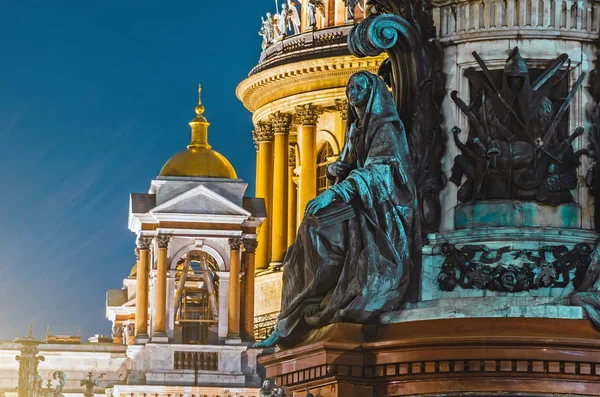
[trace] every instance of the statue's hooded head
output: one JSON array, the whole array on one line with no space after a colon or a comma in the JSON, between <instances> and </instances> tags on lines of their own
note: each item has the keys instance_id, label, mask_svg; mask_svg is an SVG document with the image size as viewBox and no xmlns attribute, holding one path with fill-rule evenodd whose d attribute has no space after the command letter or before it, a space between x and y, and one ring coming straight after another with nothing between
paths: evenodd
<instances>
[{"instance_id":1,"label":"statue's hooded head","mask_svg":"<svg viewBox=\"0 0 600 397\"><path fill-rule=\"evenodd\" d=\"M348 124L359 121L361 129L367 128L370 123L396 122L401 123L394 100L383 80L377 76L367 71L362 71L352 75L346 88L349 109L348 114ZM364 110L364 118L358 121L358 114L357 109Z\"/></svg>"}]
</instances>

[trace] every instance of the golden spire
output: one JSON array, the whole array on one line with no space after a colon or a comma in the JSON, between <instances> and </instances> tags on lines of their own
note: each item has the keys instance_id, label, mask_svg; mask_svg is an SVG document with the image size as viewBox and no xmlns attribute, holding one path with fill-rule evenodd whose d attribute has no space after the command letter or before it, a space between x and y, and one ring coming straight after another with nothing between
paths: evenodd
<instances>
[{"instance_id":1,"label":"golden spire","mask_svg":"<svg viewBox=\"0 0 600 397\"><path fill-rule=\"evenodd\" d=\"M210 149L211 147L208 143L208 127L210 124L207 120L203 115L205 109L202 103L202 86L203 85L199 84L198 89L198 104L195 109L197 116L189 123L192 129L192 139L189 145L188 144L188 149Z\"/></svg>"}]
</instances>

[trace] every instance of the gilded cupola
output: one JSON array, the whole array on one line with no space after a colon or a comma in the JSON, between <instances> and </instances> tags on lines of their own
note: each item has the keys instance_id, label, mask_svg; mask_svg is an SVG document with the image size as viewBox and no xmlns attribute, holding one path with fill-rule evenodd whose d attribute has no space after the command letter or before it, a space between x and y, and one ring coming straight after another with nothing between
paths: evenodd
<instances>
[{"instance_id":1,"label":"gilded cupola","mask_svg":"<svg viewBox=\"0 0 600 397\"><path fill-rule=\"evenodd\" d=\"M192 136L191 141L186 150L181 151L170 158L162 168L159 176L180 177L204 177L238 179L235 170L229 161L221 154L211 149L211 145L208 142L208 128L210 124L203 115L205 109L202 103L202 88L200 84L198 91L199 95L198 105L195 107L196 116L189 124L192 131Z\"/></svg>"}]
</instances>

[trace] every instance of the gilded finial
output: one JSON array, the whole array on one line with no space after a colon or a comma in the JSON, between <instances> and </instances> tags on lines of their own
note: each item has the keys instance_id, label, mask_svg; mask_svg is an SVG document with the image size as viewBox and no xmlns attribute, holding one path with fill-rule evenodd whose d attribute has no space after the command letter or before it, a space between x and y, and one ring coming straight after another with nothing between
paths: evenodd
<instances>
[{"instance_id":1,"label":"gilded finial","mask_svg":"<svg viewBox=\"0 0 600 397\"><path fill-rule=\"evenodd\" d=\"M202 117L203 114L205 109L203 105L202 104L202 86L200 83L198 86L198 104L195 109L196 113L199 116L197 117Z\"/></svg>"}]
</instances>

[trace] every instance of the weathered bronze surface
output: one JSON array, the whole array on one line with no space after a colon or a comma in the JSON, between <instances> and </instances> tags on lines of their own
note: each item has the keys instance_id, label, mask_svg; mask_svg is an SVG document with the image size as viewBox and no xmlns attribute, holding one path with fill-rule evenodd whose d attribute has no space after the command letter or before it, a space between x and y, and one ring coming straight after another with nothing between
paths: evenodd
<instances>
[{"instance_id":1,"label":"weathered bronze surface","mask_svg":"<svg viewBox=\"0 0 600 397\"><path fill-rule=\"evenodd\" d=\"M481 69L481 73L472 68L466 69L465 74L471 86L470 106L462 101L454 90L451 94L451 98L468 119L470 124L469 138L465 144L459 140L459 127L452 128L455 143L462 153L456 157L450 180L459 187L458 198L461 202L495 199L531 200L555 205L573 201L570 190L577 187L577 170L580 156L587 151L573 152L572 141L583 133L583 128L577 128L571 135L567 130L565 115L572 100L584 81L585 73L581 75L571 90L563 96L555 97L570 69L570 61L566 53L560 56L535 78L515 46L508 59L500 80L495 78L477 53L473 54Z\"/></svg>"},{"instance_id":2,"label":"weathered bronze surface","mask_svg":"<svg viewBox=\"0 0 600 397\"><path fill-rule=\"evenodd\" d=\"M504 292L519 292L545 288L565 288L571 281L571 273L574 272L573 282L575 289L580 286L590 265L591 246L586 243L577 244L571 251L564 245L543 247L536 251L529 251L521 250L514 252L510 252L510 246L499 248L492 256L490 250L484 245L466 245L459 249L451 243L444 243L440 249L446 259L438 277L438 283L441 290L446 291L452 291L458 286L464 289L477 289ZM522 262L519 266L503 262L505 257Z\"/></svg>"},{"instance_id":3,"label":"weathered bronze surface","mask_svg":"<svg viewBox=\"0 0 600 397\"><path fill-rule=\"evenodd\" d=\"M570 296L571 303L574 305L583 307L596 328L600 331L600 246L597 246L593 253L591 255L591 262L581 283L576 286L576 292Z\"/></svg>"},{"instance_id":4,"label":"weathered bronze surface","mask_svg":"<svg viewBox=\"0 0 600 397\"><path fill-rule=\"evenodd\" d=\"M293 345L311 329L319 328L333 322L367 322L385 310L390 310L405 296L411 271L414 209L416 192L413 167L410 160L404 127L398 115L394 101L383 80L369 72L359 72L350 79L347 90L349 106L348 123L351 138L346 144L348 148L345 160L330 169L330 176L340 181L307 205L306 216L299 228L297 240L289 249L284 260L282 308L274 334L258 346Z\"/></svg>"}]
</instances>

